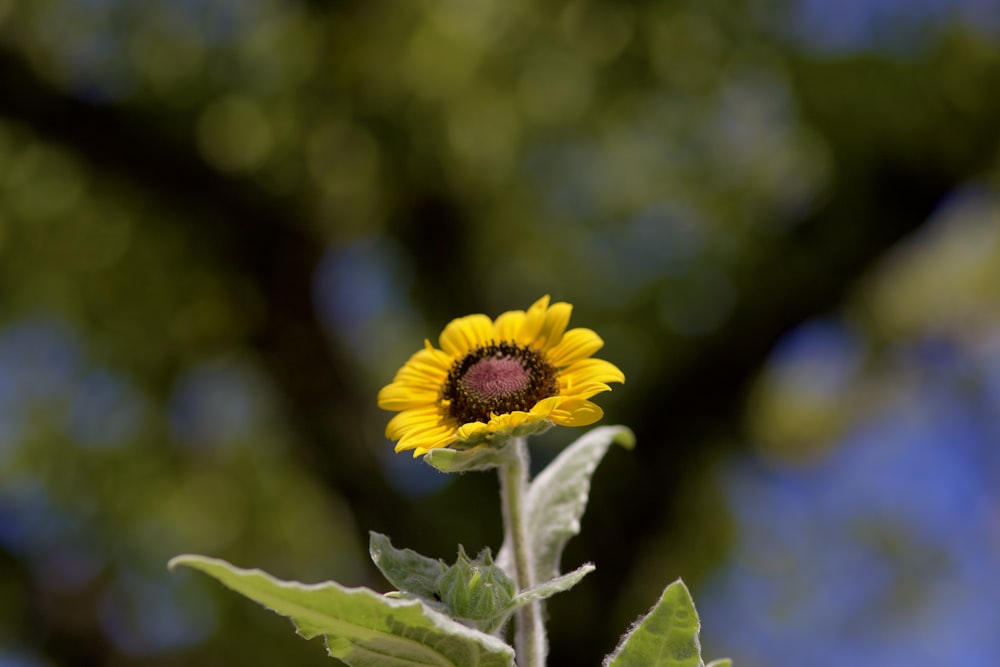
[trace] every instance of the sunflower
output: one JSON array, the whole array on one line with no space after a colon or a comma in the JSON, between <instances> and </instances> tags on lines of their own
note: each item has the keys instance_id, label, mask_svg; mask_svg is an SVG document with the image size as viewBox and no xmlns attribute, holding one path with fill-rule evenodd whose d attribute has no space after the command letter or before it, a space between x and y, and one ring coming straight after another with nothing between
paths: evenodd
<instances>
[{"instance_id":1,"label":"sunflower","mask_svg":"<svg viewBox=\"0 0 1000 667\"><path fill-rule=\"evenodd\" d=\"M413 450L415 458L433 449L451 446L470 447L484 443L498 445L512 437L542 432L552 425L583 426L594 423L604 415L602 409L588 399L598 393L610 390L609 382L624 383L624 375L614 364L590 357L604 345L602 339L589 328L566 329L573 306L562 301L551 305L546 295L525 311L507 311L494 320L480 313L451 320L439 337L440 350L425 340L425 348L415 353L378 394L378 406L397 413L386 426L386 437L396 441L395 452Z\"/></svg>"}]
</instances>

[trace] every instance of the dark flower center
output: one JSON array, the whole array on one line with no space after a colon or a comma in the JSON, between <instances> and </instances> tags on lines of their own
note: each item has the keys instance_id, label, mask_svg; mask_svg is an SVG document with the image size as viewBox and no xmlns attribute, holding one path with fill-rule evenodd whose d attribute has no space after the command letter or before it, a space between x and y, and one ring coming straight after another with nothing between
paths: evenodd
<instances>
[{"instance_id":1,"label":"dark flower center","mask_svg":"<svg viewBox=\"0 0 1000 667\"><path fill-rule=\"evenodd\" d=\"M501 414L516 411L529 411L538 401L558 394L558 389L555 368L545 360L539 352L508 342L499 342L476 348L452 366L442 391L442 398L448 401L448 415L461 423L488 422L491 414Z\"/></svg>"}]
</instances>

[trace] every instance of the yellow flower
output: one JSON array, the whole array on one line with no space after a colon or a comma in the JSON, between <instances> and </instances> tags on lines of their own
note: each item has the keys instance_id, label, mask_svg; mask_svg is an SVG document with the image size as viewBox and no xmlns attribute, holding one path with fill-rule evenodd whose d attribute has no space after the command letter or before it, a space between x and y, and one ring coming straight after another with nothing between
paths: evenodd
<instances>
[{"instance_id":1,"label":"yellow flower","mask_svg":"<svg viewBox=\"0 0 1000 667\"><path fill-rule=\"evenodd\" d=\"M624 383L624 375L614 364L590 357L604 345L602 339L589 328L566 329L573 306L562 302L549 305L549 296L542 297L526 311L508 311L494 320L480 313L452 320L439 336L440 350L425 340L425 348L415 353L378 394L379 408L399 412L388 423L385 436L396 441L395 452L413 450L415 458L433 449L455 445L469 447L483 443L499 443L511 437L541 432L553 424L578 427L594 423L604 415L602 409L587 399L609 389L608 382Z\"/></svg>"}]
</instances>

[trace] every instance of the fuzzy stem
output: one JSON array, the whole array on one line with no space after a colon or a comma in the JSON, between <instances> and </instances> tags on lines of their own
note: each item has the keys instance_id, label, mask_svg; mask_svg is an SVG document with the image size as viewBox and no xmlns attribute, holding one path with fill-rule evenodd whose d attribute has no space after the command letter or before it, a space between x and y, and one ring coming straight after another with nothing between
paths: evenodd
<instances>
[{"instance_id":1,"label":"fuzzy stem","mask_svg":"<svg viewBox=\"0 0 1000 667\"><path fill-rule=\"evenodd\" d=\"M514 566L514 579L519 593L534 586L534 555L526 523L525 508L525 498L527 490L529 465L529 456L525 437L518 437L509 446L511 455L500 469L500 489L506 540L512 547ZM544 667L547 651L547 645L541 601L537 600L519 608L516 612L515 648L519 667Z\"/></svg>"}]
</instances>

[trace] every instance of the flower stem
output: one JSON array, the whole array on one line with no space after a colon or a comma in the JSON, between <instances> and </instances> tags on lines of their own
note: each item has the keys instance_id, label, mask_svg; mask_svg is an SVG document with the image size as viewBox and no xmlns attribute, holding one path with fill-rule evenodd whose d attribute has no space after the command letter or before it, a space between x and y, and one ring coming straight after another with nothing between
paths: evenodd
<instances>
[{"instance_id":1,"label":"flower stem","mask_svg":"<svg viewBox=\"0 0 1000 667\"><path fill-rule=\"evenodd\" d=\"M534 555L526 523L525 508L529 466L529 456L525 437L518 437L508 446L511 453L506 462L500 469L500 487L506 542L512 546L514 565L513 577L519 592L529 589L534 585ZM541 600L536 600L519 608L516 613L515 648L519 667L544 667L547 650L547 642L543 618Z\"/></svg>"}]
</instances>

